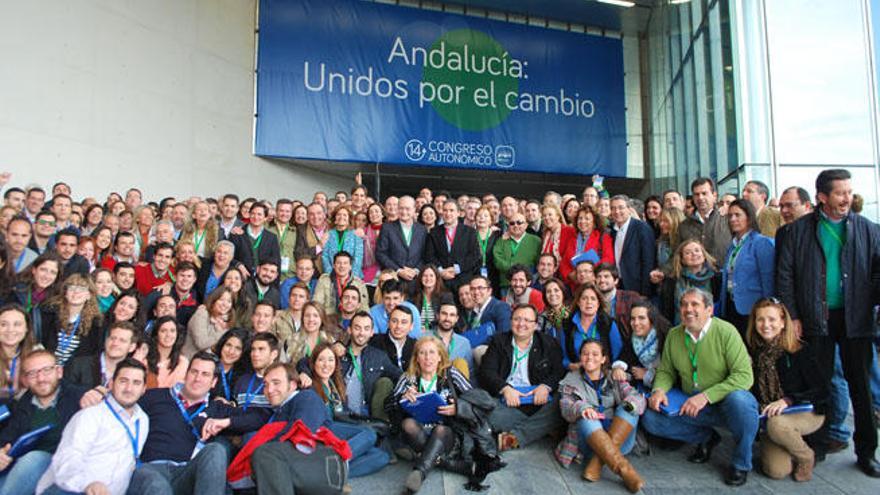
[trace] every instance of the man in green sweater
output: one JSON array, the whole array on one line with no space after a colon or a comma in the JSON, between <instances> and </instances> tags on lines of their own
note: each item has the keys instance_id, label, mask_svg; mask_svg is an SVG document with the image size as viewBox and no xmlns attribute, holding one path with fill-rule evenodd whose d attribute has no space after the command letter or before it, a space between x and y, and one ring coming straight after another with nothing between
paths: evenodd
<instances>
[{"instance_id":1,"label":"man in green sweater","mask_svg":"<svg viewBox=\"0 0 880 495\"><path fill-rule=\"evenodd\" d=\"M713 427L726 427L737 442L730 468L725 477L725 483L735 486L743 485L752 466L752 445L759 426L758 407L756 400L749 391L753 383L752 368L747 350L736 328L724 321L713 317L712 295L694 287L684 292L680 305L681 324L670 331L665 341L660 365L657 370L649 403L650 409L645 412L642 423L650 434L699 445L688 461L696 463L708 462L712 450L721 440ZM661 406L669 406L668 391L676 386L689 397L676 413L661 412Z\"/></svg>"},{"instance_id":2,"label":"man in green sweater","mask_svg":"<svg viewBox=\"0 0 880 495\"><path fill-rule=\"evenodd\" d=\"M508 222L508 228L503 237L496 242L493 248L494 263L499 273L501 292L500 297L505 297L510 285L509 271L514 265L521 264L527 266L533 273L541 250L541 239L533 234L526 233L527 223L523 214L515 213Z\"/></svg>"}]
</instances>

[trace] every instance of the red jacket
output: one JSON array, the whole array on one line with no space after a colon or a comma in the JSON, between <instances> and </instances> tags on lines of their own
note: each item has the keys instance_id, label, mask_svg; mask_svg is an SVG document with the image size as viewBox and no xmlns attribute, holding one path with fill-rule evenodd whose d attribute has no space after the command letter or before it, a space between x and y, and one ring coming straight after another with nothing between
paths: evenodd
<instances>
[{"instance_id":1,"label":"red jacket","mask_svg":"<svg viewBox=\"0 0 880 495\"><path fill-rule=\"evenodd\" d=\"M352 452L347 442L338 438L328 429L324 427L319 428L316 433L312 433L306 425L300 420L296 420L288 431L283 432L289 423L282 421L277 421L269 423L260 428L241 450L227 468L227 479L230 483L234 483L252 475L251 456L256 449L266 443L275 439L278 434L284 432L276 441L288 441L296 445L305 445L309 447L315 447L319 441L334 451L345 461L352 459Z\"/></svg>"},{"instance_id":2,"label":"red jacket","mask_svg":"<svg viewBox=\"0 0 880 495\"><path fill-rule=\"evenodd\" d=\"M593 229L581 252L575 252L573 257L591 249L595 251L599 257L599 263L606 263L615 264L614 249L612 236L610 233L601 231L597 229ZM575 240L575 251L577 250L577 234Z\"/></svg>"},{"instance_id":3,"label":"red jacket","mask_svg":"<svg viewBox=\"0 0 880 495\"><path fill-rule=\"evenodd\" d=\"M558 266L559 264L558 272L562 281L569 282L568 276L572 269L570 260L575 255L577 234L575 228L562 224L560 234L558 251L559 255ZM554 252L549 241L551 233L547 232L544 237L541 254Z\"/></svg>"},{"instance_id":4,"label":"red jacket","mask_svg":"<svg viewBox=\"0 0 880 495\"><path fill-rule=\"evenodd\" d=\"M154 288L159 287L167 283L174 284L174 278L170 269L160 278L155 277L151 263L138 263L135 267L135 285L141 296L147 296Z\"/></svg>"}]
</instances>

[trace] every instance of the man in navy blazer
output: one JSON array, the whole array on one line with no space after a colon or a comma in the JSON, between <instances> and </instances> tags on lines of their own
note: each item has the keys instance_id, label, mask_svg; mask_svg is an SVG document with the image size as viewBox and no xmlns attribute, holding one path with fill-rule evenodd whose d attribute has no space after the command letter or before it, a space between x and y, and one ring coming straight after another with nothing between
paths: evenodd
<instances>
[{"instance_id":1,"label":"man in navy blazer","mask_svg":"<svg viewBox=\"0 0 880 495\"><path fill-rule=\"evenodd\" d=\"M447 200L443 206L443 224L435 226L430 232L427 239L424 259L427 264L431 264L437 267L446 287L454 292L462 284L478 273L482 261L480 253L475 229L459 222L459 208L455 200Z\"/></svg>"},{"instance_id":2,"label":"man in navy blazer","mask_svg":"<svg viewBox=\"0 0 880 495\"><path fill-rule=\"evenodd\" d=\"M492 296L492 289L489 280L481 275L477 275L471 279L470 284L471 292L474 303L474 309L464 314L464 320L468 328L474 328L489 322L493 323L495 328L494 333L510 332L511 326L511 307L506 303Z\"/></svg>"},{"instance_id":3,"label":"man in navy blazer","mask_svg":"<svg viewBox=\"0 0 880 495\"><path fill-rule=\"evenodd\" d=\"M610 202L611 218L614 224L613 232L614 236L614 248L615 260L620 274L621 288L625 290L635 291L646 297L651 295L651 284L649 274L654 267L656 248L653 231L648 224L631 216L629 198L624 195L615 195Z\"/></svg>"},{"instance_id":4,"label":"man in navy blazer","mask_svg":"<svg viewBox=\"0 0 880 495\"><path fill-rule=\"evenodd\" d=\"M377 243L376 257L382 269L392 269L396 271L399 278L406 281L411 282L416 279L423 266L423 257L427 234L425 227L418 223L414 222L415 210L415 200L410 196L404 196L399 199L398 208L399 221L383 224Z\"/></svg>"}]
</instances>

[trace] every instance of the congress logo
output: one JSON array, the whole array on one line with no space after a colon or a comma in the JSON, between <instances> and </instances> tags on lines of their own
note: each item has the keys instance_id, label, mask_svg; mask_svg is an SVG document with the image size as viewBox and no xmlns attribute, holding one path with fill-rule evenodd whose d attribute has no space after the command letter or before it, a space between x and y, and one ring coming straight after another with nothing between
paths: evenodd
<instances>
[{"instance_id":1,"label":"congress logo","mask_svg":"<svg viewBox=\"0 0 880 495\"><path fill-rule=\"evenodd\" d=\"M412 161L421 161L424 157L427 151L425 147L421 140L415 139L410 139L405 145L405 154L408 159Z\"/></svg>"}]
</instances>

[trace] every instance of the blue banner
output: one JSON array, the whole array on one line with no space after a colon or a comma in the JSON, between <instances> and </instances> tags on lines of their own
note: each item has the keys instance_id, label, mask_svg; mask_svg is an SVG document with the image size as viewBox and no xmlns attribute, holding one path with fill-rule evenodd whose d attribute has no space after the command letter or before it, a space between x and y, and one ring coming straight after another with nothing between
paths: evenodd
<instances>
[{"instance_id":1,"label":"blue banner","mask_svg":"<svg viewBox=\"0 0 880 495\"><path fill-rule=\"evenodd\" d=\"M622 41L616 39L501 22L487 19L356 0L260 0L255 153L262 156L545 173L626 175L626 148Z\"/></svg>"}]
</instances>

